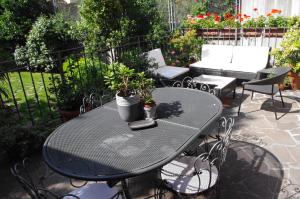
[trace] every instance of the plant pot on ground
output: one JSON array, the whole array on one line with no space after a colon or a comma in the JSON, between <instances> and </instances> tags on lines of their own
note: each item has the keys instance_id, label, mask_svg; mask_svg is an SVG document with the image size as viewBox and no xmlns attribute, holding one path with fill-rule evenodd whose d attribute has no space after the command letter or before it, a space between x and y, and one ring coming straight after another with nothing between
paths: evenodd
<instances>
[{"instance_id":1,"label":"plant pot on ground","mask_svg":"<svg viewBox=\"0 0 300 199\"><path fill-rule=\"evenodd\" d=\"M106 84L111 90L116 92L116 101L119 114L121 118L125 121L129 122L137 120L141 118L142 114L142 110L140 101L140 97L136 91L137 85L138 84L135 78L136 74L134 70L127 67L123 64L119 63L112 63L108 68L104 77Z\"/></svg>"},{"instance_id":2,"label":"plant pot on ground","mask_svg":"<svg viewBox=\"0 0 300 199\"><path fill-rule=\"evenodd\" d=\"M288 76L291 86L292 89L295 90L299 90L300 88L300 77L298 73L290 72L289 72Z\"/></svg>"}]
</instances>

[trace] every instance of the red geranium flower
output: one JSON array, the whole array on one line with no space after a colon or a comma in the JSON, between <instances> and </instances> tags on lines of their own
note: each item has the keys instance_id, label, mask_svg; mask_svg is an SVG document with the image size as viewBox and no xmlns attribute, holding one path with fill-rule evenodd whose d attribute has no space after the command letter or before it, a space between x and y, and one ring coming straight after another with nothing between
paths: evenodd
<instances>
[{"instance_id":1,"label":"red geranium flower","mask_svg":"<svg viewBox=\"0 0 300 199\"><path fill-rule=\"evenodd\" d=\"M204 19L204 15L202 14L200 14L196 17L199 19Z\"/></svg>"},{"instance_id":2,"label":"red geranium flower","mask_svg":"<svg viewBox=\"0 0 300 199\"><path fill-rule=\"evenodd\" d=\"M207 12L209 13L206 13L206 16L209 17L211 16L211 13Z\"/></svg>"},{"instance_id":3,"label":"red geranium flower","mask_svg":"<svg viewBox=\"0 0 300 199\"><path fill-rule=\"evenodd\" d=\"M220 19L220 15L219 17L216 13L214 16L214 18L215 22L219 22L221 18Z\"/></svg>"},{"instance_id":4,"label":"red geranium flower","mask_svg":"<svg viewBox=\"0 0 300 199\"><path fill-rule=\"evenodd\" d=\"M251 17L251 16L245 14L243 15L245 19L247 19Z\"/></svg>"},{"instance_id":5,"label":"red geranium flower","mask_svg":"<svg viewBox=\"0 0 300 199\"><path fill-rule=\"evenodd\" d=\"M266 17L267 16L268 17L272 16L272 13L267 13Z\"/></svg>"},{"instance_id":6,"label":"red geranium flower","mask_svg":"<svg viewBox=\"0 0 300 199\"><path fill-rule=\"evenodd\" d=\"M272 9L271 12L273 14L280 14L282 11L278 9Z\"/></svg>"}]
</instances>

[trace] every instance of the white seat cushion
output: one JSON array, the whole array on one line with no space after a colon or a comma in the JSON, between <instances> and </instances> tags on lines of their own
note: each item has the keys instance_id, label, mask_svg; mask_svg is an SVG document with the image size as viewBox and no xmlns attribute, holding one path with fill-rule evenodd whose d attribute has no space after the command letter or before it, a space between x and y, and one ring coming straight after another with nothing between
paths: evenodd
<instances>
[{"instance_id":1,"label":"white seat cushion","mask_svg":"<svg viewBox=\"0 0 300 199\"><path fill-rule=\"evenodd\" d=\"M233 46L227 45L203 45L202 48L201 61L204 61L216 63L230 63L232 59L232 56Z\"/></svg>"},{"instance_id":2,"label":"white seat cushion","mask_svg":"<svg viewBox=\"0 0 300 199\"><path fill-rule=\"evenodd\" d=\"M92 183L94 184L89 184L75 190L69 193L77 196L81 199L100 199L98 198L105 199L109 199L111 198L119 192L119 189L115 187L110 188L109 186L103 183ZM62 199L74 199L74 197L70 196L66 196Z\"/></svg>"},{"instance_id":3,"label":"white seat cushion","mask_svg":"<svg viewBox=\"0 0 300 199\"><path fill-rule=\"evenodd\" d=\"M194 175L194 161L195 157L189 156L180 156L168 164L163 167L161 173L161 178L166 181L168 186L177 192L187 194L193 194L201 192L206 190L215 185L217 181L218 175L218 171L216 167L212 164L211 171L211 176L209 173L209 162L205 161L199 160L196 165L197 170L201 170L201 173L199 173L200 181L197 175Z\"/></svg>"},{"instance_id":4,"label":"white seat cushion","mask_svg":"<svg viewBox=\"0 0 300 199\"><path fill-rule=\"evenodd\" d=\"M147 56L146 54L147 60L148 60L150 65L155 66L161 67L166 66L166 64L164 58L162 54L161 49L157 48L159 49L150 50L152 51L147 52Z\"/></svg>"},{"instance_id":5,"label":"white seat cushion","mask_svg":"<svg viewBox=\"0 0 300 199\"><path fill-rule=\"evenodd\" d=\"M192 64L190 64L190 67L200 68L204 68L211 69L219 70L221 69L223 64L219 62L210 61L206 60L207 61L199 61Z\"/></svg>"},{"instance_id":6,"label":"white seat cushion","mask_svg":"<svg viewBox=\"0 0 300 199\"><path fill-rule=\"evenodd\" d=\"M258 71L263 69L267 67L269 56L270 47L250 46L234 46L233 51L232 66L228 65L224 69L234 68L232 69L235 71L252 72L256 73Z\"/></svg>"},{"instance_id":7,"label":"white seat cushion","mask_svg":"<svg viewBox=\"0 0 300 199\"><path fill-rule=\"evenodd\" d=\"M188 72L189 70L189 68L181 67L167 66L163 66L165 67L161 67L155 70L154 71L155 75L158 75L165 78L169 79L173 79Z\"/></svg>"}]
</instances>

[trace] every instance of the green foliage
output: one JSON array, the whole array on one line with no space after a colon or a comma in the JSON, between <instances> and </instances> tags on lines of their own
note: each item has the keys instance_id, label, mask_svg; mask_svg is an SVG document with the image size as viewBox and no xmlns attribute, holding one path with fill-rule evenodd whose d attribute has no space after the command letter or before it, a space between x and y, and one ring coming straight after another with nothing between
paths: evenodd
<instances>
[{"instance_id":1,"label":"green foliage","mask_svg":"<svg viewBox=\"0 0 300 199\"><path fill-rule=\"evenodd\" d=\"M50 126L46 126L38 124L34 127L27 127L20 125L18 120L14 114L8 111L0 110L0 149L6 152L7 155L12 158L21 158L27 156L36 151L40 151L45 140L54 128Z\"/></svg>"},{"instance_id":2,"label":"green foliage","mask_svg":"<svg viewBox=\"0 0 300 199\"><path fill-rule=\"evenodd\" d=\"M242 27L245 28L261 28L265 27L265 25L267 18L263 16L259 16L258 18L254 19L253 18L246 21L242 24Z\"/></svg>"},{"instance_id":3,"label":"green foliage","mask_svg":"<svg viewBox=\"0 0 300 199\"><path fill-rule=\"evenodd\" d=\"M182 66L186 66L198 59L200 59L201 55L201 53L200 55L202 45L205 41L201 38L198 38L195 30L190 30L192 31L188 31L183 35L181 35L180 32L175 32L170 42L171 50L171 62L175 63L175 65Z\"/></svg>"},{"instance_id":4,"label":"green foliage","mask_svg":"<svg viewBox=\"0 0 300 199\"><path fill-rule=\"evenodd\" d=\"M66 49L80 45L76 38L74 38L75 33L73 33L74 28L75 24L72 22L67 20L60 14L49 17L43 16L38 18L34 24L27 38L26 45L21 47L17 47L15 51L15 57L16 61L19 65L23 65L29 62L30 66L39 69L52 70L55 66L54 60L56 59L55 54L51 54L55 51Z\"/></svg>"},{"instance_id":5,"label":"green foliage","mask_svg":"<svg viewBox=\"0 0 300 199\"><path fill-rule=\"evenodd\" d=\"M273 17L275 16L269 16L267 20L266 21L266 27L278 27L282 28L287 27L288 23L288 19L287 17L279 16Z\"/></svg>"},{"instance_id":6,"label":"green foliage","mask_svg":"<svg viewBox=\"0 0 300 199\"><path fill-rule=\"evenodd\" d=\"M195 2L195 3L192 8L192 13L195 17L196 16L200 14L206 14L209 10L209 1L207 0L201 1L203 0L199 1Z\"/></svg>"},{"instance_id":7,"label":"green foliage","mask_svg":"<svg viewBox=\"0 0 300 199\"><path fill-rule=\"evenodd\" d=\"M108 47L120 45L125 38L140 35L151 35L155 34L154 38L158 39L163 29L163 25L161 25L160 15L157 10L155 0L133 0L129 1L115 0L116 1L106 0L101 1L95 0L84 0L81 5L80 12L82 19L81 27L87 30L87 37L85 43L91 50L96 50L100 47Z\"/></svg>"},{"instance_id":8,"label":"green foliage","mask_svg":"<svg viewBox=\"0 0 300 199\"><path fill-rule=\"evenodd\" d=\"M300 29L296 26L294 27L293 27L285 33L283 40L280 44L280 48L275 49L271 52L274 56L275 60L275 65L280 66L289 66L291 67L293 72L298 73L300 73Z\"/></svg>"},{"instance_id":9,"label":"green foliage","mask_svg":"<svg viewBox=\"0 0 300 199\"><path fill-rule=\"evenodd\" d=\"M1 30L0 35L0 39L11 41L15 44L24 44L25 40L25 37L29 31L36 18L43 14L48 15L52 13L52 7L50 1L42 0L0 0L0 28Z\"/></svg>"},{"instance_id":10,"label":"green foliage","mask_svg":"<svg viewBox=\"0 0 300 199\"><path fill-rule=\"evenodd\" d=\"M105 71L107 66L103 63L99 61L96 61L91 58L84 58L76 59L68 58L63 64L63 78L56 76L53 78L54 84L52 82L49 89L52 94L56 94L58 107L62 110L78 110L82 102L83 97L91 93L100 93L103 89L103 71Z\"/></svg>"},{"instance_id":11,"label":"green foliage","mask_svg":"<svg viewBox=\"0 0 300 199\"><path fill-rule=\"evenodd\" d=\"M147 78L144 72L142 72L137 74L137 89L140 96L142 100L145 104L150 104L154 102L152 95L152 91L154 90L154 80L151 78Z\"/></svg>"},{"instance_id":12,"label":"green foliage","mask_svg":"<svg viewBox=\"0 0 300 199\"><path fill-rule=\"evenodd\" d=\"M135 70L133 69L128 68L128 67L121 63L114 63L110 65L109 65L108 69L105 74L104 78L106 83L111 90L114 91L118 92L120 96L122 96L127 97L131 95L136 88L136 83L134 80Z\"/></svg>"}]
</instances>

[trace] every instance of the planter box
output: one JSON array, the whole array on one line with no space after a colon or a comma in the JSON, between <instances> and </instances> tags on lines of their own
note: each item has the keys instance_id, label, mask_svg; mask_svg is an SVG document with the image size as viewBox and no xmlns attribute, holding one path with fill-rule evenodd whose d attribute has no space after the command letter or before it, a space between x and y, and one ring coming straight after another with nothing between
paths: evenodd
<instances>
[{"instance_id":1,"label":"planter box","mask_svg":"<svg viewBox=\"0 0 300 199\"><path fill-rule=\"evenodd\" d=\"M266 29L265 30L265 37L278 37L276 38L280 37L283 37L284 33L285 35L286 29L284 28L268 28Z\"/></svg>"},{"instance_id":2,"label":"planter box","mask_svg":"<svg viewBox=\"0 0 300 199\"><path fill-rule=\"evenodd\" d=\"M220 38L231 39L235 39L235 35L237 34L237 38L241 37L240 36L240 34L241 30L239 29L235 29L223 28L225 29L220 29Z\"/></svg>"},{"instance_id":3,"label":"planter box","mask_svg":"<svg viewBox=\"0 0 300 199\"><path fill-rule=\"evenodd\" d=\"M207 37L211 37L215 38L219 36L219 31L221 30L213 28L208 28L210 29L197 29L197 35L200 36Z\"/></svg>"},{"instance_id":4,"label":"planter box","mask_svg":"<svg viewBox=\"0 0 300 199\"><path fill-rule=\"evenodd\" d=\"M260 37L262 35L263 31L263 29L261 28L244 28L243 31L243 37Z\"/></svg>"}]
</instances>

